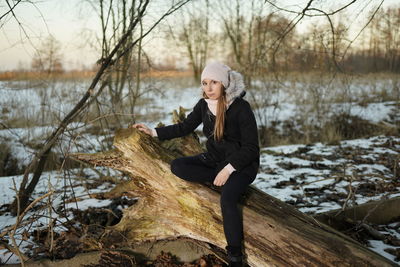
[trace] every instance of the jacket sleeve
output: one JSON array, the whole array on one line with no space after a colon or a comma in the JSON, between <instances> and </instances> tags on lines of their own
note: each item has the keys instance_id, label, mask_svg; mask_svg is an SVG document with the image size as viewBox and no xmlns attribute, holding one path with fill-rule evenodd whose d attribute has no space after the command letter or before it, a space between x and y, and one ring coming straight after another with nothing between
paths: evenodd
<instances>
[{"instance_id":1,"label":"jacket sleeve","mask_svg":"<svg viewBox=\"0 0 400 267\"><path fill-rule=\"evenodd\" d=\"M202 122L201 103L202 99L200 99L193 109L193 110L183 121L183 122L163 127L155 128L157 135L160 140L166 140L184 136L194 131Z\"/></svg>"},{"instance_id":2,"label":"jacket sleeve","mask_svg":"<svg viewBox=\"0 0 400 267\"><path fill-rule=\"evenodd\" d=\"M258 130L254 114L248 102L245 102L243 109L239 113L238 120L241 138L241 146L239 150L235 153L232 154L225 160L233 166L235 170L239 171L254 161L258 160L260 154L259 150L258 135Z\"/></svg>"}]
</instances>

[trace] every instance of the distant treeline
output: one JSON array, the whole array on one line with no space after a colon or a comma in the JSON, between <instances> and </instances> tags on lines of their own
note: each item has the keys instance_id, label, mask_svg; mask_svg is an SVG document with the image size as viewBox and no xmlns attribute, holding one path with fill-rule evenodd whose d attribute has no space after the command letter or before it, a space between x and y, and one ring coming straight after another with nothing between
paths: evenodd
<instances>
[{"instance_id":1,"label":"distant treeline","mask_svg":"<svg viewBox=\"0 0 400 267\"><path fill-rule=\"evenodd\" d=\"M235 4L219 4L224 12L218 15L222 23L217 25L204 13L209 11L205 8L195 8L183 10L182 20L171 33L179 46L185 50L195 77L200 75L202 67L209 57L215 56L215 47L219 47L228 64L244 73L246 77L254 77L277 71L326 71L377 72L400 72L400 7L393 7L385 9L371 10L363 24L358 25L359 29L354 29L355 23L346 12L338 13L333 16L322 16L301 33L293 19L289 19L286 12L262 12L263 4L258 1L251 1L251 8L243 1L236 1ZM174 66L172 57L169 64ZM223 27L217 30L214 27ZM352 26L352 32L348 29Z\"/></svg>"},{"instance_id":2,"label":"distant treeline","mask_svg":"<svg viewBox=\"0 0 400 267\"><path fill-rule=\"evenodd\" d=\"M296 71L307 72L320 71L324 72L339 71L364 73L373 72L387 72L400 73L400 7L383 8L372 10L358 30L354 28L353 22L345 7L343 11L331 16L322 16L301 33L293 19L289 19L288 13L271 11L265 1L254 0L220 1L211 2L207 0L192 1L179 10L179 14L165 32L164 40L170 50L175 52L163 55L163 59L155 58L154 47L140 46L135 47L126 58L115 64L115 73L146 73L150 70L190 70L197 81L206 62L211 59L220 58L234 69L242 72L247 80L274 72ZM65 72L60 42L51 36L45 40L32 58L30 69L19 68L19 72L41 73L42 75L61 74ZM119 27L118 20L111 30L103 32L102 56L106 55L112 47L124 33L124 29ZM114 6L111 0L109 8L124 15L128 7L118 4ZM93 67L86 71L96 71L99 65L93 62ZM107 21L107 17L101 16L102 25ZM182 62L188 62L188 66L182 66ZM128 22L130 18L122 18ZM361 8L356 12L362 12Z\"/></svg>"},{"instance_id":3,"label":"distant treeline","mask_svg":"<svg viewBox=\"0 0 400 267\"><path fill-rule=\"evenodd\" d=\"M400 72L400 7L394 8L382 9L378 11L368 25L362 32L358 38L357 42L352 43L349 39L346 30L347 25L343 24L348 20L344 18L334 28L334 35L331 29L324 29L323 26L314 28L310 32L310 37L305 39L300 37L299 49L292 63L296 62L300 64L289 64L293 69L306 71L317 68L328 69L339 67L345 71L358 72Z\"/></svg>"}]
</instances>

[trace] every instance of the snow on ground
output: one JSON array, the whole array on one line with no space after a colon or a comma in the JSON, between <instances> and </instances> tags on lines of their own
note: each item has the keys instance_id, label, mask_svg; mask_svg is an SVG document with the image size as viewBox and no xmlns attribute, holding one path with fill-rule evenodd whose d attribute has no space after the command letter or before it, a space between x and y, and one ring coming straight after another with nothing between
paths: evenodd
<instances>
[{"instance_id":1,"label":"snow on ground","mask_svg":"<svg viewBox=\"0 0 400 267\"><path fill-rule=\"evenodd\" d=\"M400 153L400 138L394 137L377 136L372 138L343 141L338 145L325 145L318 143L311 145L294 145L265 148L261 150L261 170L254 184L258 188L282 200L292 204L296 204L300 211L313 214L339 208L344 204L345 197L349 194L348 187L352 186L355 194L352 199L352 205L358 205L373 200L379 199L384 196L391 197L398 196L400 191L400 184L389 192L384 190L380 192L378 187L374 188L376 194L370 195L361 189L372 184L385 186L388 182L396 180L388 160ZM321 198L320 193L327 195L341 194L341 198L334 198L329 201ZM354 153L346 156L350 147ZM386 143L388 147L383 147ZM385 180L381 180L384 175Z\"/></svg>"},{"instance_id":2,"label":"snow on ground","mask_svg":"<svg viewBox=\"0 0 400 267\"><path fill-rule=\"evenodd\" d=\"M254 183L256 187L273 196L296 207L301 211L312 215L342 208L350 195L350 201L346 203L347 207L381 199L400 196L400 181L394 175L395 171L390 169L394 161L395 157L399 158L400 148L400 137L375 136L370 138L343 141L338 145L324 145L320 143L309 145L295 145L272 147L261 149L261 170ZM372 250L395 262L395 257L384 249L400 249L398 247L387 244L380 240L369 240L369 244ZM400 239L400 233L394 230L389 230L390 233L382 232L384 234L389 234ZM386 229L388 226L377 226ZM355 192L351 196L350 192ZM352 191L348 190L351 186Z\"/></svg>"},{"instance_id":3,"label":"snow on ground","mask_svg":"<svg viewBox=\"0 0 400 267\"><path fill-rule=\"evenodd\" d=\"M391 254L385 251L385 249L396 248L396 247L385 244L383 241L379 240L370 240L370 249L383 256L391 260L396 263L398 263L394 261L395 258L396 257Z\"/></svg>"},{"instance_id":4,"label":"snow on ground","mask_svg":"<svg viewBox=\"0 0 400 267\"><path fill-rule=\"evenodd\" d=\"M47 137L56 129L50 126L39 126L27 129L25 128L20 128L4 129L0 130L0 143L4 143L8 145L13 158L16 159L20 168L27 165L31 161L33 153L35 152L33 146L44 142ZM111 131L110 131L101 135L96 135L85 132L91 126L84 125L81 123L71 123L67 128L66 133L67 135L63 135L59 146L55 146L52 151L64 155L70 153L84 152L89 153L103 151L110 146L110 139L115 134ZM74 135L68 135L71 131Z\"/></svg>"},{"instance_id":5,"label":"snow on ground","mask_svg":"<svg viewBox=\"0 0 400 267\"><path fill-rule=\"evenodd\" d=\"M359 164L356 159L362 159L361 155L374 159L383 159L389 155L397 155L400 150L400 138L394 137L377 136L373 138L344 141L334 146L329 146L318 143L311 145L296 145L262 148L260 172L254 184L258 188L279 199L296 206L300 211L311 214L324 212L342 207L349 192L349 186L353 186L354 192L366 185L382 183L381 175L385 175L388 180L394 178L387 166L382 165L383 161L371 160L369 164L365 163ZM110 204L111 200L100 200L91 198L90 194L110 190L114 185L107 182L100 184L93 188L86 186L98 179L96 173L90 169L84 169L77 175L72 173L69 180L64 174L56 171L44 173L42 179L35 192L34 198L44 194L52 188L57 192L54 197L54 207L60 207L66 194L67 199L76 198L78 201L71 201L66 204L66 208L75 208L83 210L93 207L103 207ZM14 192L12 178L18 186L23 176L0 177L0 191L1 205L9 203L13 200ZM349 206L363 203L372 200L376 200L385 196L390 197L399 196L400 185L390 192L376 190L375 194L363 194L361 189L348 204ZM382 249L393 246L386 245L379 241L373 241L369 242L375 251L393 260L393 256L387 253ZM3 229L15 223L15 218L6 213L0 216L0 228ZM342 167L347 165L354 177L360 177L353 181L345 178L339 179L343 173ZM49 223L47 218L38 218L35 224L38 227L43 227ZM349 147L358 150L353 157L345 156L343 152ZM0 258L4 261L11 255L0 249ZM32 244L32 240L22 241L22 247ZM16 239L21 239L22 230L16 235ZM8 262L16 262L18 258L12 257ZM27 214L27 216L37 216L37 212ZM100 167L99 172L111 171ZM47 209L41 211L42 216L48 213ZM120 175L112 171L106 175ZM71 183L73 187L64 187ZM60 218L62 222L66 218ZM382 148L380 151L375 148ZM388 146L391 142L392 146Z\"/></svg>"},{"instance_id":6,"label":"snow on ground","mask_svg":"<svg viewBox=\"0 0 400 267\"><path fill-rule=\"evenodd\" d=\"M79 170L72 170L69 176L62 172L53 171L43 173L42 178L36 187L35 191L32 196L33 200L52 190L56 191L51 197L53 202L53 206L55 210L62 208L63 210L74 209L86 210L90 207L104 207L109 205L111 201L107 199L103 200L92 198L91 195L97 193L109 191L114 187L114 184L107 182L102 182L97 186L99 179L97 171L108 176L121 177L120 173L109 168L97 167L96 172L90 168ZM0 177L0 208L0 229L3 230L11 226L16 222L16 218L3 210L5 204L11 203L14 199L15 193L13 179L18 189L23 175L18 176ZM29 211L24 218L38 218L26 227L18 229L15 238L22 251L27 251L29 246L36 244L31 240L23 240L22 236L24 229L42 229L48 226L50 213L48 208ZM6 262L10 264L19 262L19 258L11 254L5 249L0 249L0 262ZM60 222L65 222L66 218L59 216L52 211L52 218L56 219ZM58 231L66 230L58 224ZM46 198L41 205L46 205ZM91 184L97 187L90 187ZM62 205L66 202L65 207Z\"/></svg>"},{"instance_id":7,"label":"snow on ground","mask_svg":"<svg viewBox=\"0 0 400 267\"><path fill-rule=\"evenodd\" d=\"M382 103L370 103L366 106L360 106L359 104L355 104L351 105L351 110L350 114L356 116L358 116L366 120L378 123L379 122L383 121L388 119L390 113L392 113L395 108L396 103L391 101L389 101L382 105Z\"/></svg>"},{"instance_id":8,"label":"snow on ground","mask_svg":"<svg viewBox=\"0 0 400 267\"><path fill-rule=\"evenodd\" d=\"M86 90L88 81L40 83L18 81L10 82L0 81L0 112L9 119L22 117L28 120L43 122L58 121L67 114L81 97ZM177 109L181 106L190 111L201 97L201 90L200 86L179 89L169 88L169 85L161 81L154 83L142 83L144 93L141 97L147 102L134 108L141 121L146 123L154 128L160 121L165 124L169 124L172 110ZM274 90L267 95L269 102L279 104L253 110L259 114L256 118L260 125L266 123L268 127L277 122L292 121L299 118L299 114L312 114L315 106L304 104L299 105L295 91L302 92L301 98L306 94L308 83L295 83L285 82L283 88ZM343 111L373 122L390 121L390 114L396 114L396 103L392 101L360 104L355 102L327 104L321 104L321 113L325 110L329 113L324 115L339 114ZM377 84L381 87L388 86L385 80L373 84L358 86L351 86L349 93L355 96L368 92L376 93ZM266 99L265 92L249 90L248 95L244 98L251 102L253 98ZM341 88L331 85L332 88L325 88L329 93L329 97L334 97L336 93L340 93ZM99 101L103 103L109 103L111 99L105 94L99 95ZM324 96L324 103L330 103L328 96ZM126 99L128 95L127 87L123 93ZM260 86L260 82L255 80L254 84ZM279 85L273 85L274 89ZM307 117L312 120L312 116Z\"/></svg>"},{"instance_id":9,"label":"snow on ground","mask_svg":"<svg viewBox=\"0 0 400 267\"><path fill-rule=\"evenodd\" d=\"M354 192L346 206L355 205L382 198L400 196L399 183L389 189L389 183L395 179L389 161L400 155L400 139L396 137L377 136L372 138L342 141L339 145L327 145L320 143L309 145L293 145L263 148L261 152L261 162L260 171L254 185L269 194L295 206L302 212L313 214L341 208L349 194L349 187ZM85 90L85 83L70 83L40 84L34 87L30 84L21 82L11 83L0 81L0 108L3 118L17 118L21 116L27 119L36 119L41 115L44 122L53 117L61 118L69 111ZM67 199L71 200L66 204L66 208L77 208L83 210L93 207L103 207L110 204L110 200L100 200L89 197L91 194L111 189L114 185L107 182L96 184L99 174L88 168L67 176L63 173L54 171L44 173L33 197L38 197L52 189L56 190L53 204L56 209ZM150 91L144 95L150 103L137 108L137 112L150 127L156 126L159 121L169 125L171 111L181 106L190 111L201 97L200 86L177 90L167 88L163 94ZM34 150L32 144L41 144L53 129L54 125L28 128L14 128L0 130L0 141L9 145L13 157L17 159L21 166L28 163ZM53 150L61 154L76 152L90 153L104 150L110 146L110 138L114 135L111 131L98 136L89 132L88 126L78 123L74 123L69 126L69 135L62 136L62 143ZM331 104L329 110L333 113L348 110L351 114L373 122L390 121L390 116L396 113L396 102L368 103L362 105L353 103ZM295 119L299 108L291 93L279 91L270 98L277 100L279 104L278 108L267 107L255 111L268 117L267 123L274 121L282 122ZM0 177L0 205L9 204L13 199L14 195L12 179L18 187L23 176ZM26 217L39 216L35 223L36 227L45 227L49 221L40 215L48 215L48 209L28 213ZM369 241L374 250L394 261L394 257L382 250L388 246L380 241ZM4 229L15 222L15 218L2 211L0 218L0 229ZM18 258L9 254L4 249L0 251L0 258L3 262L10 258L7 263L18 262ZM367 86L352 86L355 96L369 90ZM97 168L104 175L121 176L117 172L107 169ZM156 119L144 117L146 114L162 114ZM21 242L23 230L19 230L15 238ZM23 240L22 247L32 244L32 240ZM106 98L100 97L100 101L107 102ZM295 84L294 86L306 86L303 84ZM66 218L57 218L62 222ZM285 84L289 88L293 84ZM307 111L307 106L301 107ZM257 117L259 125L261 120Z\"/></svg>"}]
</instances>

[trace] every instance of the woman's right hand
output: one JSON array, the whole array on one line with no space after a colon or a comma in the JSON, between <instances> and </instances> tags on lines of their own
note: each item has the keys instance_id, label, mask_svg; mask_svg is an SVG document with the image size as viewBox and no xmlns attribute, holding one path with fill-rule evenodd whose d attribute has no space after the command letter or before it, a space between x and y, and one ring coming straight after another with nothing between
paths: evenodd
<instances>
[{"instance_id":1,"label":"woman's right hand","mask_svg":"<svg viewBox=\"0 0 400 267\"><path fill-rule=\"evenodd\" d=\"M135 128L151 136L153 136L152 130L150 128L143 124L139 123L138 124L134 124L129 127L131 128Z\"/></svg>"}]
</instances>

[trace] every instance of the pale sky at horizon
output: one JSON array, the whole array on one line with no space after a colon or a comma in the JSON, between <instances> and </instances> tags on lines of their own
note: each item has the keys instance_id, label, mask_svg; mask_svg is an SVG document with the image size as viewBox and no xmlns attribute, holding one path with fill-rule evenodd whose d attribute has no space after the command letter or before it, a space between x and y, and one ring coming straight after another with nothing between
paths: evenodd
<instances>
[{"instance_id":1,"label":"pale sky at horizon","mask_svg":"<svg viewBox=\"0 0 400 267\"><path fill-rule=\"evenodd\" d=\"M34 47L39 47L40 42L51 34L62 44L63 61L66 69L76 68L83 65L92 66L97 60L100 54L97 48L90 45L87 39L95 42L94 33L99 27L99 20L85 1L79 0L59 1L61 0L47 0L38 2L35 9L34 5L26 4L21 4L15 8L15 12L31 40L26 39L24 34L16 22L12 17L3 18L0 22L0 71L12 70L17 68L19 64L27 68L30 68L30 63L34 53ZM159 42L157 35L153 35L151 38L146 40L149 49L155 49L153 55L160 58L166 54L174 54L170 49L157 45ZM277 1L281 7L285 6L291 9L298 7L304 7L308 1L304 0L299 1L291 0ZM363 7L368 3L367 8L372 9L378 5L381 1L373 0L369 1L366 0L362 1L358 1L351 6L355 9ZM385 0L384 7L395 5L399 6L400 0ZM0 16L8 10L4 1L0 6ZM326 1L316 1L316 3L326 4ZM341 5L350 1L340 0ZM306 25L306 20L301 24ZM86 39L81 36L86 36Z\"/></svg>"}]
</instances>

